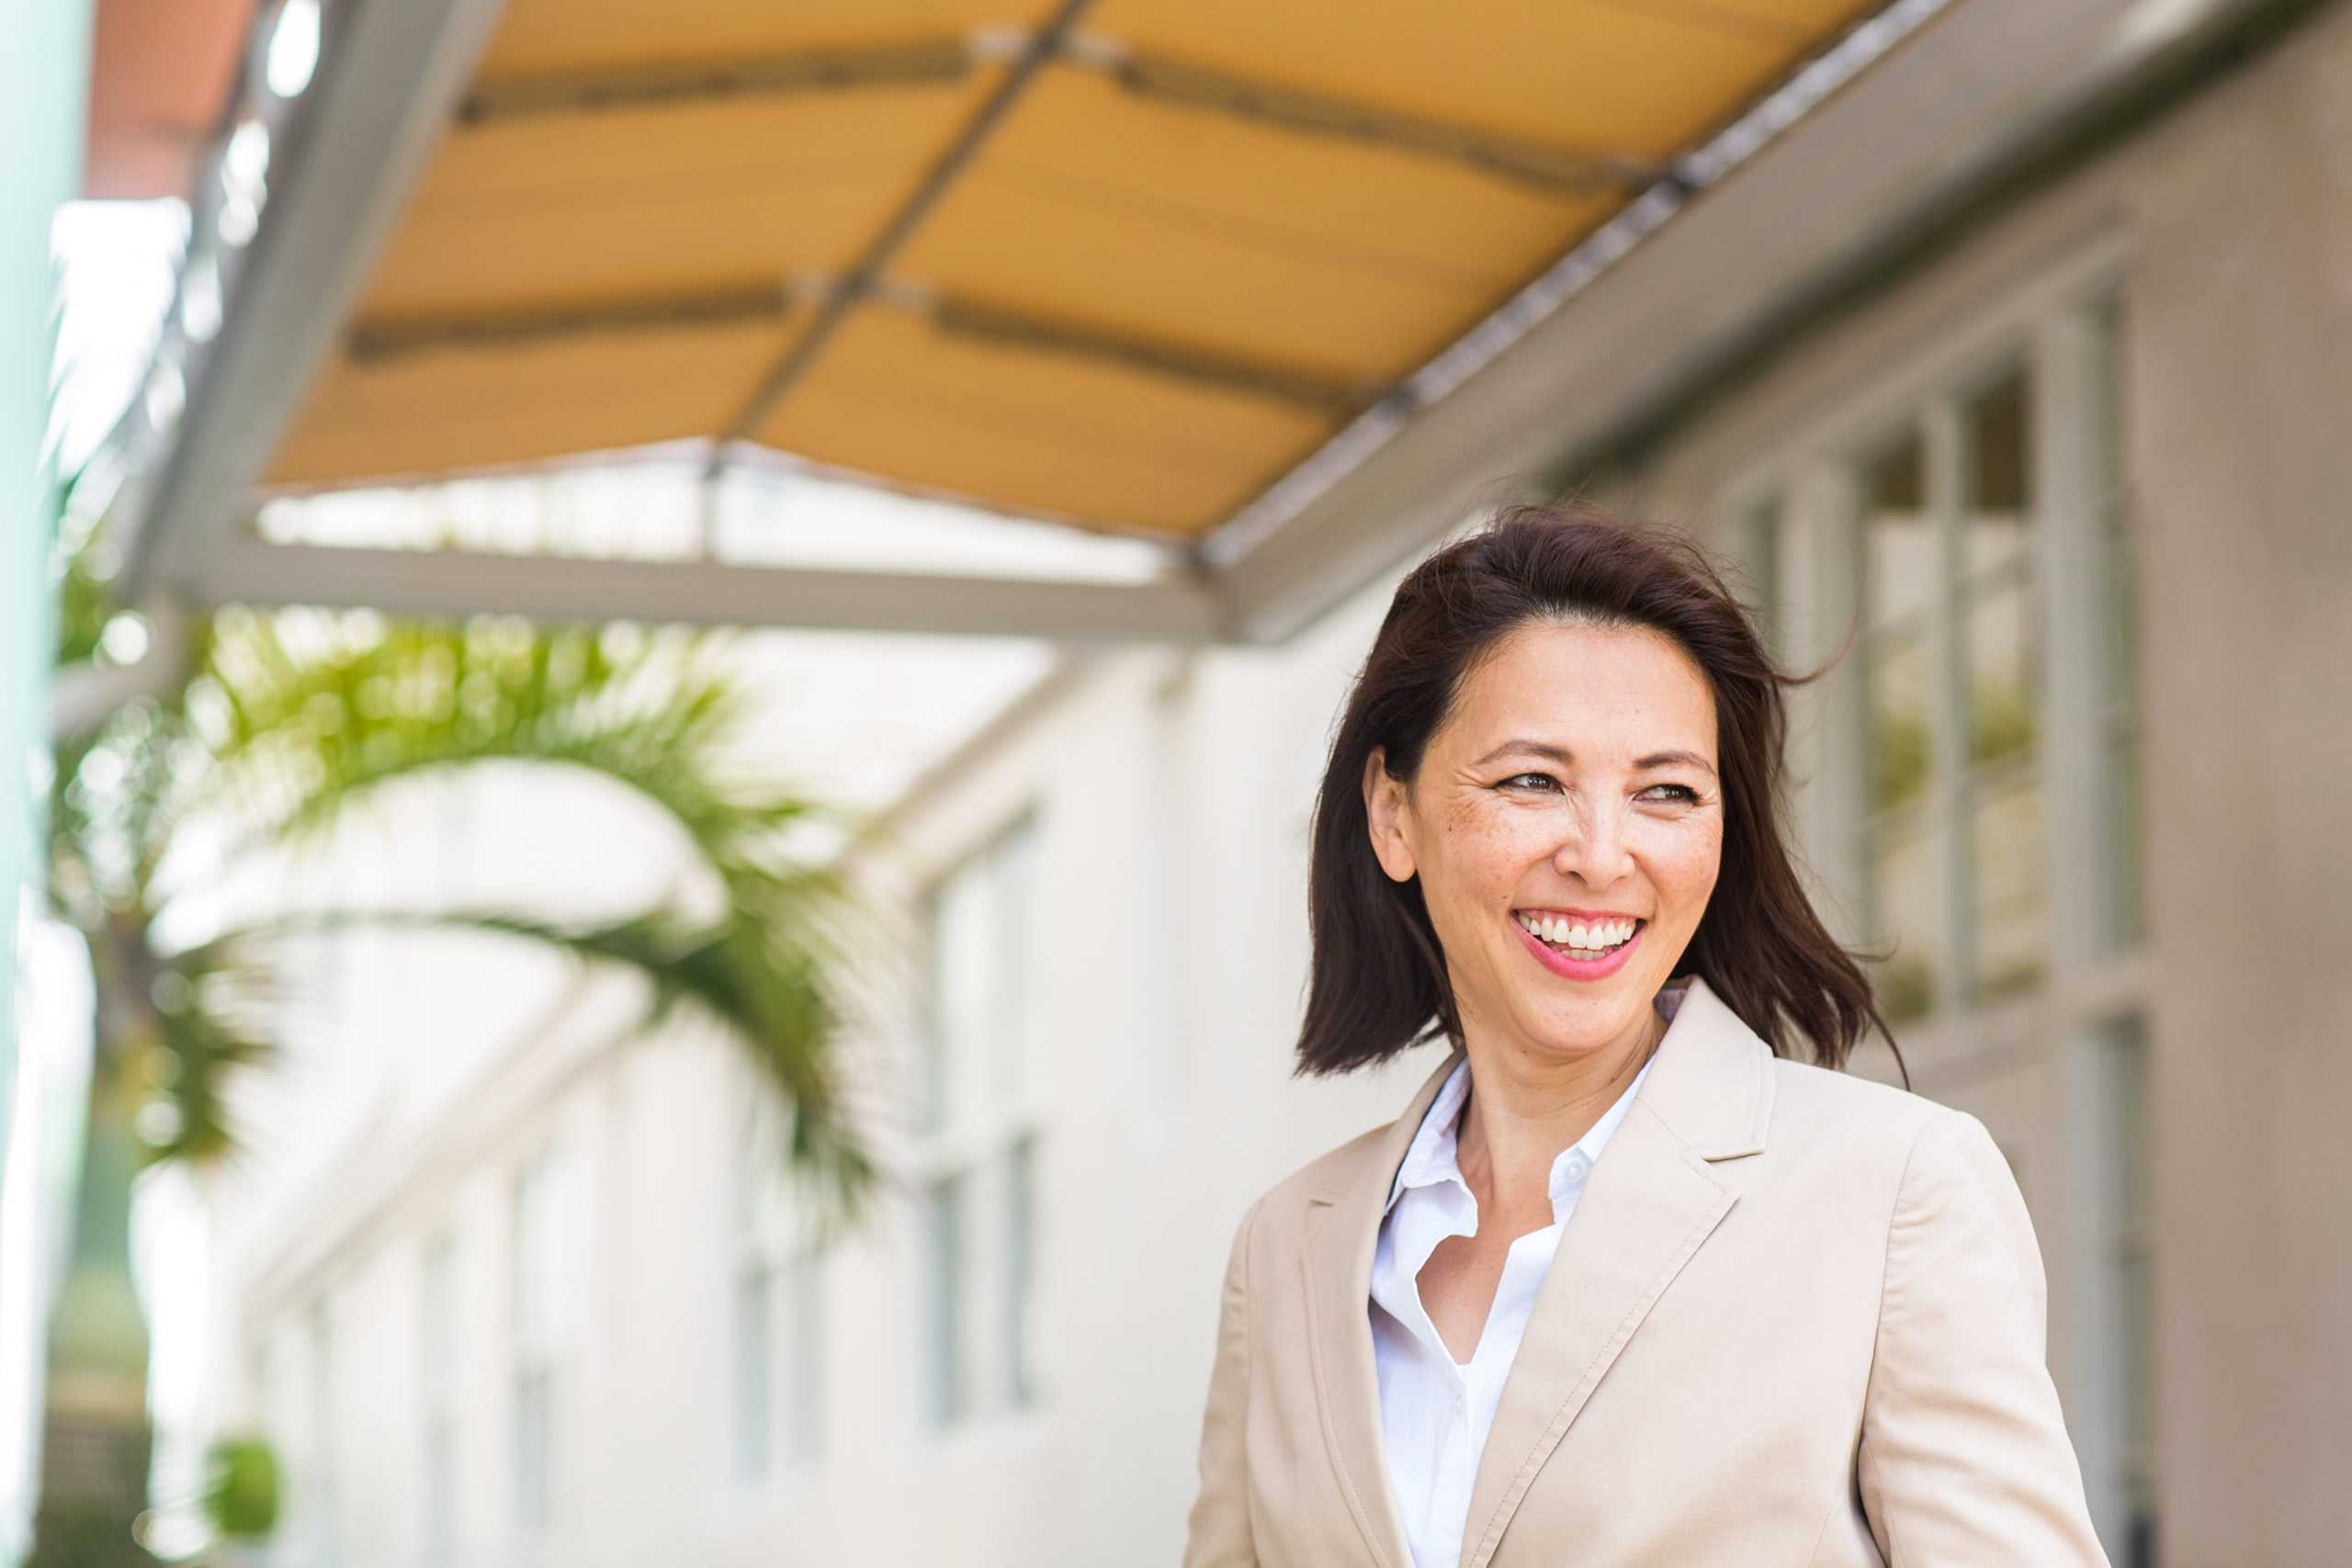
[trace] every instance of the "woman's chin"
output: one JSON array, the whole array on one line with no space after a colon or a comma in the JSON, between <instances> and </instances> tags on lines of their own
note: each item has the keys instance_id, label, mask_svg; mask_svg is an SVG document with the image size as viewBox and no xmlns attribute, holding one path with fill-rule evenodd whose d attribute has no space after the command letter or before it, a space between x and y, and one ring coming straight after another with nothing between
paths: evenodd
<instances>
[{"instance_id":1,"label":"woman's chin","mask_svg":"<svg viewBox=\"0 0 2352 1568\"><path fill-rule=\"evenodd\" d=\"M1629 987L1625 997L1593 997L1566 1007L1548 1009L1532 1021L1527 1036L1539 1054L1565 1060L1582 1058L1606 1051L1623 1043L1635 1029L1647 1007L1647 997L1641 998L1637 1006Z\"/></svg>"}]
</instances>

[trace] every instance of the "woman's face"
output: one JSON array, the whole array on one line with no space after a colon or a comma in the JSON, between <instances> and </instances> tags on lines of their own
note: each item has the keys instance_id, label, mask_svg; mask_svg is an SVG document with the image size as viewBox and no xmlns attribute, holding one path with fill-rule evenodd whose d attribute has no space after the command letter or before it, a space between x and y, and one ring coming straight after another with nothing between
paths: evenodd
<instances>
[{"instance_id":1,"label":"woman's face","mask_svg":"<svg viewBox=\"0 0 2352 1568\"><path fill-rule=\"evenodd\" d=\"M1388 777L1379 750L1370 758L1363 781L1374 849L1386 874L1399 883L1416 875L1444 953L1466 1038L1537 1063L1640 1047L1654 1029L1652 1003L1693 935L1718 877L1723 821L1713 697L1699 667L1673 640L1653 630L1535 623L1509 635L1466 680L1409 788ZM1612 946L1620 921L1636 923L1632 940ZM1555 940L1531 934L1532 921Z\"/></svg>"}]
</instances>

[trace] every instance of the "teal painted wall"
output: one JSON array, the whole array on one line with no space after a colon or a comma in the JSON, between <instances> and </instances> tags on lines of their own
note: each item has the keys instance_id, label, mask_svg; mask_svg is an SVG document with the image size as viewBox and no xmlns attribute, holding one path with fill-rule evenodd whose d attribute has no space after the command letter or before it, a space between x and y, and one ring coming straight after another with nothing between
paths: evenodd
<instances>
[{"instance_id":1,"label":"teal painted wall","mask_svg":"<svg viewBox=\"0 0 2352 1568\"><path fill-rule=\"evenodd\" d=\"M6 1135L14 1075L13 989L17 890L35 872L37 803L29 792L27 758L45 739L51 625L47 574L56 496L54 476L40 460L48 415L54 306L49 234L52 211L76 191L81 175L88 66L88 11L82 0L0 0L0 26L13 42L0 53L0 146L8 147L9 176L0 184L0 933L6 934L6 963L0 963L0 1138Z\"/></svg>"},{"instance_id":2,"label":"teal painted wall","mask_svg":"<svg viewBox=\"0 0 2352 1568\"><path fill-rule=\"evenodd\" d=\"M0 1175L6 1172L17 1075L14 988L20 891L39 872L37 811L28 767L35 748L45 741L51 635L46 560L56 516L54 478L40 461L48 412L54 310L49 235L52 211L77 190L82 170L89 50L89 14L85 0L0 0L0 146L6 149L7 174L0 182ZM0 1316L0 1332L36 1331L32 1345L0 1344L0 1419L13 1439L40 1410L39 1389L25 1384L39 1374L39 1312L28 1325ZM28 1530L33 1475L19 1472L20 1443L0 1439L0 1568L19 1561ZM0 1278L28 1278L30 1258L0 1256Z\"/></svg>"}]
</instances>

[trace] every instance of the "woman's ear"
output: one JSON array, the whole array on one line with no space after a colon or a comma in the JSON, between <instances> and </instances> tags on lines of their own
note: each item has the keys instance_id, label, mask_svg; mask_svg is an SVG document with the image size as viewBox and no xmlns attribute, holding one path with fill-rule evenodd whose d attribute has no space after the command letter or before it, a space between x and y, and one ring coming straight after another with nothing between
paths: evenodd
<instances>
[{"instance_id":1,"label":"woman's ear","mask_svg":"<svg viewBox=\"0 0 2352 1568\"><path fill-rule=\"evenodd\" d=\"M1405 882L1417 874L1413 852L1405 830L1410 808L1405 785L1386 773L1384 748L1375 746L1367 757L1362 784L1366 808L1369 836L1383 870L1393 881Z\"/></svg>"}]
</instances>

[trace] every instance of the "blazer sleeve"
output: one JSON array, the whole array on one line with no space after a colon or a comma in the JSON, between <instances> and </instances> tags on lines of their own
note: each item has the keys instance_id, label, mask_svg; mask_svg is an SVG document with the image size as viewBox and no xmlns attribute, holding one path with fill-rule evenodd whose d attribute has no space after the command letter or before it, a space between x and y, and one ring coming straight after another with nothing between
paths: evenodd
<instances>
[{"instance_id":1,"label":"blazer sleeve","mask_svg":"<svg viewBox=\"0 0 2352 1568\"><path fill-rule=\"evenodd\" d=\"M2039 1247L2015 1176L1980 1120L1950 1109L1921 1128L1901 1180L1890 1224L1877 1336L1857 1461L1860 1497L1881 1553L1895 1568L2032 1563L2038 1568L2108 1568L2089 1517L2081 1476L2045 1361L2046 1282Z\"/></svg>"},{"instance_id":2,"label":"blazer sleeve","mask_svg":"<svg viewBox=\"0 0 2352 1568\"><path fill-rule=\"evenodd\" d=\"M1198 1452L1199 1490L1190 1513L1182 1568L1254 1568L1258 1562L1253 1541L1244 1451L1250 1353L1248 1327L1248 1295L1250 1235L1262 1197L1246 1213L1234 1239L1224 1280L1215 1355Z\"/></svg>"}]
</instances>

